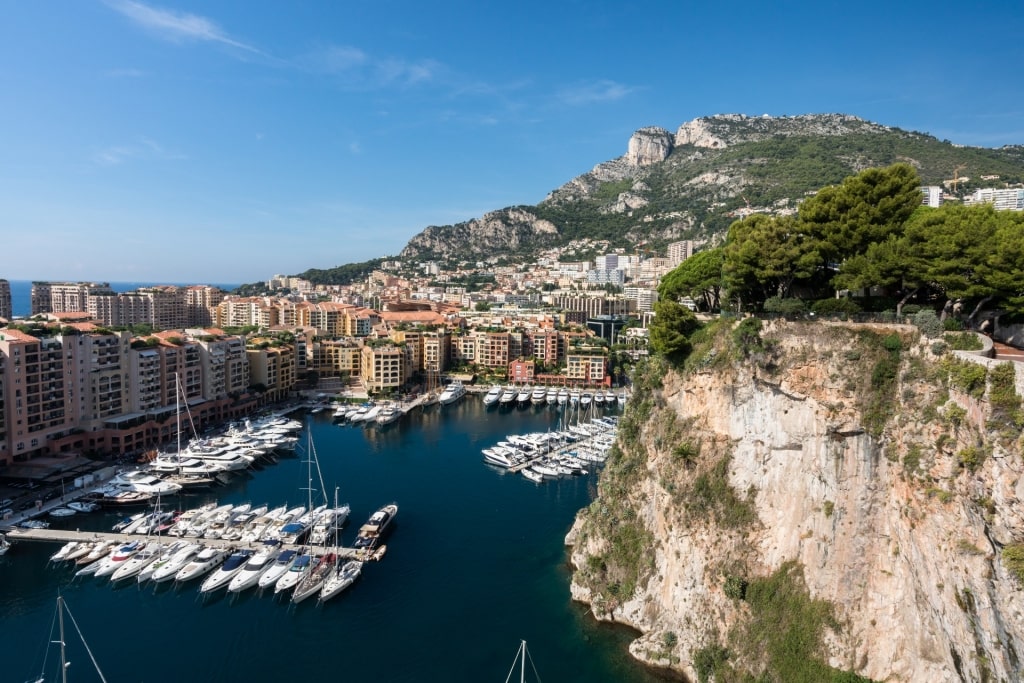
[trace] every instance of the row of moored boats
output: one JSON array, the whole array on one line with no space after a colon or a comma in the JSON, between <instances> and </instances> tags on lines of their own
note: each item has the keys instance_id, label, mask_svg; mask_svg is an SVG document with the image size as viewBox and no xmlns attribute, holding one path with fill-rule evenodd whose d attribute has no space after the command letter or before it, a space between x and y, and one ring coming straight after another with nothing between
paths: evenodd
<instances>
[{"instance_id":1,"label":"row of moored boats","mask_svg":"<svg viewBox=\"0 0 1024 683\"><path fill-rule=\"evenodd\" d=\"M499 385L493 385L483 397L484 404L488 406L502 406L551 405L564 406L568 405L582 409L624 407L627 398L624 390L617 394L611 389L582 390L575 388L558 387Z\"/></svg>"},{"instance_id":2,"label":"row of moored boats","mask_svg":"<svg viewBox=\"0 0 1024 683\"><path fill-rule=\"evenodd\" d=\"M67 543L51 557L51 562L75 565L77 576L109 577L114 583L134 578L138 583L172 581L182 584L203 578L199 591L205 594L224 588L229 592L241 592L254 587L289 596L295 604L315 595L323 602L345 590L360 576L364 560L381 558L386 548L381 542L397 512L397 504L388 504L373 514L360 530L354 546L362 552L359 558L346 557L337 546L338 531L348 517L348 506L313 508L275 508L210 504L181 514L170 523L158 510L133 516L114 528L122 533L147 534L129 542L101 541ZM205 544L206 539L237 540L239 545ZM166 532L167 536L153 538L153 534Z\"/></svg>"},{"instance_id":3,"label":"row of moored boats","mask_svg":"<svg viewBox=\"0 0 1024 683\"><path fill-rule=\"evenodd\" d=\"M588 465L603 463L615 439L618 419L613 416L595 418L589 422L571 425L561 431L539 432L522 435L513 435L482 451L484 462L503 468L519 470L526 478L538 482L563 476L578 476L586 473Z\"/></svg>"}]
</instances>

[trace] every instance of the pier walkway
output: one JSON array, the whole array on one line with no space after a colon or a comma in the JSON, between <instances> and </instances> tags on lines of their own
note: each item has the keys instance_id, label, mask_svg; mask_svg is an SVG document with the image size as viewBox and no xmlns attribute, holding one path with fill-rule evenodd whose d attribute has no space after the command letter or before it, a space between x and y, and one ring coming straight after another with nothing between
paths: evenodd
<instances>
[{"instance_id":1,"label":"pier walkway","mask_svg":"<svg viewBox=\"0 0 1024 683\"><path fill-rule=\"evenodd\" d=\"M136 540L157 540L161 542L189 541L197 542L209 547L232 549L250 548L255 549L263 546L263 542L242 543L217 539L194 538L190 537L181 538L173 536L147 536L140 534L127 534L121 533L50 529L34 529L14 528L4 532L10 542L29 541L36 541L57 543L111 541L115 543L126 543ZM334 547L326 547L316 546L326 553L334 553L345 559L367 559L374 551L368 553L363 549L338 546ZM307 546L300 544L282 544L280 548L298 550Z\"/></svg>"}]
</instances>

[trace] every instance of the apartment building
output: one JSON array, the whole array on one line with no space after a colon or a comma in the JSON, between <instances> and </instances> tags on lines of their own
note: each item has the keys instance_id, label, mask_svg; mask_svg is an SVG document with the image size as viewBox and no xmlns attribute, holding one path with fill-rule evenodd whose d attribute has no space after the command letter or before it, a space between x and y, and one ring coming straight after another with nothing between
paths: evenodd
<instances>
[{"instance_id":1,"label":"apartment building","mask_svg":"<svg viewBox=\"0 0 1024 683\"><path fill-rule=\"evenodd\" d=\"M355 378L360 376L362 345L351 339L325 340L313 340L308 347L310 356L308 363L310 369L318 373L319 377Z\"/></svg>"},{"instance_id":2,"label":"apartment building","mask_svg":"<svg viewBox=\"0 0 1024 683\"><path fill-rule=\"evenodd\" d=\"M943 188L940 186L921 186L920 190L922 194L922 205L936 208L942 205L942 192Z\"/></svg>"},{"instance_id":3,"label":"apartment building","mask_svg":"<svg viewBox=\"0 0 1024 683\"><path fill-rule=\"evenodd\" d=\"M200 361L201 395L208 400L215 400L239 395L246 391L250 383L249 365L244 340L237 336L220 338L198 339L195 343L199 350Z\"/></svg>"},{"instance_id":4,"label":"apartment building","mask_svg":"<svg viewBox=\"0 0 1024 683\"><path fill-rule=\"evenodd\" d=\"M600 385L605 383L607 363L607 358L603 355L569 354L566 358L566 376L569 381L589 385Z\"/></svg>"},{"instance_id":5,"label":"apartment building","mask_svg":"<svg viewBox=\"0 0 1024 683\"><path fill-rule=\"evenodd\" d=\"M363 345L361 352L360 377L366 390L373 393L394 391L400 388L407 378L404 374L408 362L406 356L408 352L405 348L391 344L373 345Z\"/></svg>"},{"instance_id":6,"label":"apartment building","mask_svg":"<svg viewBox=\"0 0 1024 683\"><path fill-rule=\"evenodd\" d=\"M213 323L213 311L226 296L225 292L219 288L207 285L195 285L184 288L185 302L189 327L210 327Z\"/></svg>"},{"instance_id":7,"label":"apartment building","mask_svg":"<svg viewBox=\"0 0 1024 683\"><path fill-rule=\"evenodd\" d=\"M672 268L676 267L684 261L692 256L694 252L694 243L690 240L683 240L675 242L669 244L667 250L668 260Z\"/></svg>"},{"instance_id":8,"label":"apartment building","mask_svg":"<svg viewBox=\"0 0 1024 683\"><path fill-rule=\"evenodd\" d=\"M28 459L48 451L50 439L64 434L74 426L73 402L78 395L69 384L69 368L61 337L37 338L14 329L0 329L0 463L7 464Z\"/></svg>"},{"instance_id":9,"label":"apartment building","mask_svg":"<svg viewBox=\"0 0 1024 683\"><path fill-rule=\"evenodd\" d=\"M7 320L13 319L13 311L11 290L9 281L5 279L0 279L0 318Z\"/></svg>"},{"instance_id":10,"label":"apartment building","mask_svg":"<svg viewBox=\"0 0 1024 683\"><path fill-rule=\"evenodd\" d=\"M968 199L966 203L975 204L987 203L992 204L996 210L1001 210L1024 211L1024 189L1020 188L1008 188L1004 189L986 188L982 188L975 191Z\"/></svg>"},{"instance_id":11,"label":"apartment building","mask_svg":"<svg viewBox=\"0 0 1024 683\"><path fill-rule=\"evenodd\" d=\"M296 382L294 346L272 340L258 339L251 340L246 350L250 371L250 380L253 386L261 385L263 389L263 402L276 402L288 398Z\"/></svg>"},{"instance_id":12,"label":"apartment building","mask_svg":"<svg viewBox=\"0 0 1024 683\"><path fill-rule=\"evenodd\" d=\"M658 294L657 290L652 288L630 287L626 287L623 291L623 296L636 301L636 312L648 312L653 311L653 305L658 299Z\"/></svg>"},{"instance_id":13,"label":"apartment building","mask_svg":"<svg viewBox=\"0 0 1024 683\"><path fill-rule=\"evenodd\" d=\"M526 336L526 342L524 346L524 355L529 355L546 364L551 365L559 362L559 332L552 330L540 330L536 331L527 331Z\"/></svg>"},{"instance_id":14,"label":"apartment building","mask_svg":"<svg viewBox=\"0 0 1024 683\"><path fill-rule=\"evenodd\" d=\"M588 317L594 317L604 315L628 315L636 311L636 300L623 297L617 297L607 296L602 293L592 296L576 294L570 295L558 295L553 298L554 306L565 311L583 312Z\"/></svg>"},{"instance_id":15,"label":"apartment building","mask_svg":"<svg viewBox=\"0 0 1024 683\"><path fill-rule=\"evenodd\" d=\"M31 294L31 315L50 313L81 312L88 311L87 296L112 296L116 293L111 289L108 283L98 283L80 282L76 283L39 281L32 283Z\"/></svg>"}]
</instances>

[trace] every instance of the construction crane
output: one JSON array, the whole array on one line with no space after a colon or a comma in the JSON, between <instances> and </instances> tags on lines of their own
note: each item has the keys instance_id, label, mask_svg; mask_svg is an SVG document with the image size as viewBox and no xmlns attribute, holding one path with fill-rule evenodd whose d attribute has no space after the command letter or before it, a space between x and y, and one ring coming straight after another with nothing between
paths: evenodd
<instances>
[{"instance_id":1,"label":"construction crane","mask_svg":"<svg viewBox=\"0 0 1024 683\"><path fill-rule=\"evenodd\" d=\"M955 168L954 177L951 183L951 190L955 193L957 190L960 178L959 177L959 172L966 168L967 164L961 164Z\"/></svg>"}]
</instances>

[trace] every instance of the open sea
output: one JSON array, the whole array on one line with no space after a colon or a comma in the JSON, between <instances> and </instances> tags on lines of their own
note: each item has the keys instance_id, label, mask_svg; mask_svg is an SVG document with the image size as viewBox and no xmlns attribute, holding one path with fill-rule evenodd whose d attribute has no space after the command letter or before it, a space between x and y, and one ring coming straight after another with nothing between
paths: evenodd
<instances>
[{"instance_id":1,"label":"open sea","mask_svg":"<svg viewBox=\"0 0 1024 683\"><path fill-rule=\"evenodd\" d=\"M0 559L0 680L33 681L43 669L58 592L62 593L106 680L156 683L259 681L501 682L509 675L521 640L525 639L540 681L639 683L661 680L639 666L626 652L630 631L594 621L584 606L571 601L565 537L577 512L595 496L596 473L537 484L483 463L480 451L509 434L558 428L559 412L549 407L515 409L485 408L479 396L468 395L458 404L417 410L385 429L334 425L329 411L308 417L328 499L338 487L340 501L353 509L340 541L349 546L359 526L381 505L394 501L400 506L383 561L366 564L358 582L323 606L311 598L296 607L253 590L236 596L222 591L203 600L196 583L140 585L133 579L115 587L105 578L74 579L72 568L46 566L58 544L21 542ZM179 498L178 508L194 507L211 500L277 505L306 503L307 461L301 453L223 487ZM100 681L72 625L66 624L70 682ZM54 520L53 526L106 530L124 514L110 512ZM59 651L50 647L46 681L55 680Z\"/></svg>"},{"instance_id":2,"label":"open sea","mask_svg":"<svg viewBox=\"0 0 1024 683\"><path fill-rule=\"evenodd\" d=\"M28 317L31 313L31 281L15 280L9 280L12 300L12 312L14 317ZM137 282L110 282L110 287L116 292L120 293L133 291L141 287L174 284L181 286L188 284L210 284L228 292L240 286L235 284L201 283Z\"/></svg>"}]
</instances>

